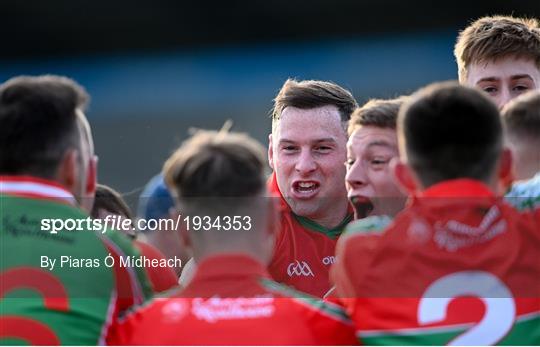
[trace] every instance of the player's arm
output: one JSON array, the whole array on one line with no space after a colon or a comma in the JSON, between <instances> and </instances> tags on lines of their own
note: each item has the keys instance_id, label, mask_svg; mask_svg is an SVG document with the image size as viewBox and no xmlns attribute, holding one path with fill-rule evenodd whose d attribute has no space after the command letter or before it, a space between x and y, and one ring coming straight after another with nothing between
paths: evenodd
<instances>
[{"instance_id":1,"label":"player's arm","mask_svg":"<svg viewBox=\"0 0 540 347\"><path fill-rule=\"evenodd\" d=\"M114 260L114 265L112 268L114 272L116 293L117 297L114 313L114 317L118 317L122 313L134 305L139 305L152 297L153 293L151 285L145 270L142 268L121 266L121 258L139 257L140 253L134 248L131 241L123 234L110 230L100 236L109 254Z\"/></svg>"},{"instance_id":2,"label":"player's arm","mask_svg":"<svg viewBox=\"0 0 540 347\"><path fill-rule=\"evenodd\" d=\"M159 293L175 287L178 283L178 279L174 270L170 267L148 267L145 269L154 293ZM141 255L151 260L155 259L159 261L166 259L162 253L154 247L146 243L138 241L134 241L133 244Z\"/></svg>"}]
</instances>

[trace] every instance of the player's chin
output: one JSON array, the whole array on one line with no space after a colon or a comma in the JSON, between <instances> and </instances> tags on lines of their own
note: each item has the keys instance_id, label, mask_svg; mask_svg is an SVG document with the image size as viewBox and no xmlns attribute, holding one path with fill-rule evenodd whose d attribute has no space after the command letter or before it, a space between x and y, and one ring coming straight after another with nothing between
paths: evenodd
<instances>
[{"instance_id":1,"label":"player's chin","mask_svg":"<svg viewBox=\"0 0 540 347\"><path fill-rule=\"evenodd\" d=\"M314 198L309 200L299 199L292 199L289 203L293 212L299 216L310 218L315 215L319 213L321 209L321 202L318 198Z\"/></svg>"}]
</instances>

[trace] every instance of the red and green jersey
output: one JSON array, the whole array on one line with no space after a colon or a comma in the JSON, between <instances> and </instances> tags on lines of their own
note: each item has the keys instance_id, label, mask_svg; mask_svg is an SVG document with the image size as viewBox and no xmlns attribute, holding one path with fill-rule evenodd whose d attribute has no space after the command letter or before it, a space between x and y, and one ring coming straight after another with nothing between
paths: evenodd
<instances>
[{"instance_id":1,"label":"red and green jersey","mask_svg":"<svg viewBox=\"0 0 540 347\"><path fill-rule=\"evenodd\" d=\"M232 254L224 254L203 259L198 265L195 275L186 288L152 300L140 308L122 319L116 331L118 335L109 342L121 345L349 345L355 343L355 339L353 325L340 307L317 300L278 284L270 279L263 265L248 256Z\"/></svg>"},{"instance_id":2,"label":"red and green jersey","mask_svg":"<svg viewBox=\"0 0 540 347\"><path fill-rule=\"evenodd\" d=\"M109 232L99 235L83 226L83 230L59 230L56 234L43 229L43 220L82 220L89 217L76 206L74 198L66 189L52 182L31 177L2 176L0 180L0 246L1 250L0 279L0 344L65 345L92 345L105 343L113 320L120 312L135 304L140 304L150 296L151 290L142 269L118 267L118 257L136 256L129 240L118 233ZM114 267L104 266L104 259L109 255L117 260ZM51 266L51 260L55 260L55 265Z\"/></svg>"},{"instance_id":3,"label":"red and green jersey","mask_svg":"<svg viewBox=\"0 0 540 347\"><path fill-rule=\"evenodd\" d=\"M329 271L335 260L335 249L337 240L343 229L353 217L352 212L348 214L344 221L338 226L332 229L325 228L307 218L295 215L291 210L279 191L274 175L272 175L268 183L269 191L280 199L280 222L273 257L268 267L269 274L277 281L293 287L298 290L320 298L324 296L330 288Z\"/></svg>"},{"instance_id":4,"label":"red and green jersey","mask_svg":"<svg viewBox=\"0 0 540 347\"><path fill-rule=\"evenodd\" d=\"M178 285L178 278L172 267L148 267L145 268L154 293L160 293L168 290ZM134 240L133 245L140 254L150 260L155 260L159 261L166 260L165 256L155 247L142 241Z\"/></svg>"},{"instance_id":5,"label":"red and green jersey","mask_svg":"<svg viewBox=\"0 0 540 347\"><path fill-rule=\"evenodd\" d=\"M379 232L353 233L341 239L337 248L337 261L332 270L332 278L335 283L337 295L347 308L355 324L360 342L371 345L442 345L446 344L473 345L509 344L514 345L540 345L540 209L522 214L495 196L480 182L464 179L458 179L434 185L412 200L383 233Z\"/></svg>"}]
</instances>

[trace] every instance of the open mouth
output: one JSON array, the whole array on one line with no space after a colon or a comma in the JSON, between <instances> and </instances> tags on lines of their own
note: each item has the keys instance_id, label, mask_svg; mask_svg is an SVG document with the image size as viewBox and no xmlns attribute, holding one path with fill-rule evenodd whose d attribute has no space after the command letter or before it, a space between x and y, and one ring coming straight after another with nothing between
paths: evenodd
<instances>
[{"instance_id":1,"label":"open mouth","mask_svg":"<svg viewBox=\"0 0 540 347\"><path fill-rule=\"evenodd\" d=\"M361 219L366 217L373 211L374 207L373 203L372 202L369 198L362 196L354 196L350 198L350 200L355 212L355 219Z\"/></svg>"},{"instance_id":2,"label":"open mouth","mask_svg":"<svg viewBox=\"0 0 540 347\"><path fill-rule=\"evenodd\" d=\"M295 197L300 198L309 198L313 196L318 192L320 185L318 182L312 181L298 181L293 183L292 187Z\"/></svg>"}]
</instances>

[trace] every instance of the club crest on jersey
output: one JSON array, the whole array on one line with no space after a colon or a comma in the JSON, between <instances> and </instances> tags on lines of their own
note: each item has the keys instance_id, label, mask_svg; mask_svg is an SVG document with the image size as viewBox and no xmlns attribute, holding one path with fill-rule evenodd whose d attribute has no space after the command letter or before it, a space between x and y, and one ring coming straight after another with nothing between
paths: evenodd
<instances>
[{"instance_id":1,"label":"club crest on jersey","mask_svg":"<svg viewBox=\"0 0 540 347\"><path fill-rule=\"evenodd\" d=\"M459 249L477 244L486 242L498 235L505 232L507 228L507 224L506 220L501 218L501 212L497 206L493 206L488 211L478 226L471 226L459 221L452 220L448 221L444 224L439 221L434 224L435 229L434 240L439 247L451 252L454 252Z\"/></svg>"},{"instance_id":2,"label":"club crest on jersey","mask_svg":"<svg viewBox=\"0 0 540 347\"><path fill-rule=\"evenodd\" d=\"M290 263L288 267L287 268L287 273L290 277L297 276L310 276L314 277L314 275L311 269L308 264L304 261L299 262L301 261L296 260L295 262Z\"/></svg>"}]
</instances>

